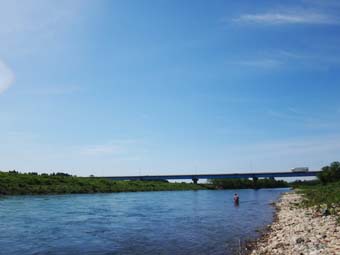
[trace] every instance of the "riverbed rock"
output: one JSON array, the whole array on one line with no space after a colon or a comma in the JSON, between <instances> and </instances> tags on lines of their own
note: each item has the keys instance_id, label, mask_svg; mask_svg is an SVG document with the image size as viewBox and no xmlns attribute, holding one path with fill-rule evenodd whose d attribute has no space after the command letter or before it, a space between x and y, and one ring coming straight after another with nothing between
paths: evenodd
<instances>
[{"instance_id":1,"label":"riverbed rock","mask_svg":"<svg viewBox=\"0 0 340 255\"><path fill-rule=\"evenodd\" d=\"M316 208L302 208L300 205L303 199L301 195L294 192L290 192L283 195L280 200L276 203L277 212L275 222L270 226L269 231L257 243L251 254L254 255L272 255L270 254L298 255L302 254L307 255L335 255L340 254L340 227L336 220L336 217L320 211Z\"/></svg>"},{"instance_id":2,"label":"riverbed rock","mask_svg":"<svg viewBox=\"0 0 340 255\"><path fill-rule=\"evenodd\" d=\"M296 243L299 243L297 244L304 242L304 239L301 237L300 237L296 239Z\"/></svg>"}]
</instances>

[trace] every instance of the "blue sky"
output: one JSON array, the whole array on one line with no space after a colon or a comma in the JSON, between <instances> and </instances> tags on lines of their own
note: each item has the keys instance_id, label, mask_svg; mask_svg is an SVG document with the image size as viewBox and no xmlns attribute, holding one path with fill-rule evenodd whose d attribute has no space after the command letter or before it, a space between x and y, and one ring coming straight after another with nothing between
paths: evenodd
<instances>
[{"instance_id":1,"label":"blue sky","mask_svg":"<svg viewBox=\"0 0 340 255\"><path fill-rule=\"evenodd\" d=\"M188 1L171 0L149 1L110 0L86 1L8 1L0 0L0 168L4 170L36 171L41 172L63 171L79 175L114 175L234 172L284 170L299 166L308 166L314 170L339 158L340 154L340 17L340 3L336 1L307 0L301 1Z\"/></svg>"}]
</instances>

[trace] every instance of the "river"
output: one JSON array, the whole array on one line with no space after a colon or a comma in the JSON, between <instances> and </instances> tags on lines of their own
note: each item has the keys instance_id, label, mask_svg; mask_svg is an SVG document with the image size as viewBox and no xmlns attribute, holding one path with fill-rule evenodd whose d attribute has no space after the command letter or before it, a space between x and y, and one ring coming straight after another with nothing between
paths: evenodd
<instances>
[{"instance_id":1,"label":"river","mask_svg":"<svg viewBox=\"0 0 340 255\"><path fill-rule=\"evenodd\" d=\"M262 189L260 190L225 190L213 191L207 190L193 191L146 192L99 194L28 196L12 196L0 198L0 254L8 255L15 254L97 254L166 254L212 254L216 255L225 254L237 254L241 242L258 237L258 231L273 221L274 208L268 204L277 200L281 193L288 189ZM237 208L233 203L233 195L236 191L240 197L240 203Z\"/></svg>"}]
</instances>

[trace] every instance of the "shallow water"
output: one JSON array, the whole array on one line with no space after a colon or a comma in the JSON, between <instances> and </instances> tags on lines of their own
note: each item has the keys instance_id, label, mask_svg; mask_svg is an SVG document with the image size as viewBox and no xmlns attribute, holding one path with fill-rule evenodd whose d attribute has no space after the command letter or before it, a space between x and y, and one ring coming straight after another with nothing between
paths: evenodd
<instances>
[{"instance_id":1,"label":"shallow water","mask_svg":"<svg viewBox=\"0 0 340 255\"><path fill-rule=\"evenodd\" d=\"M274 209L269 203L275 201L285 189L263 189L259 190L183 191L122 193L79 195L19 196L7 197L0 199L0 254L148 254L236 254L239 248L239 243L258 236L257 230L272 222ZM236 191L240 196L240 203L238 207L234 206L232 199Z\"/></svg>"}]
</instances>

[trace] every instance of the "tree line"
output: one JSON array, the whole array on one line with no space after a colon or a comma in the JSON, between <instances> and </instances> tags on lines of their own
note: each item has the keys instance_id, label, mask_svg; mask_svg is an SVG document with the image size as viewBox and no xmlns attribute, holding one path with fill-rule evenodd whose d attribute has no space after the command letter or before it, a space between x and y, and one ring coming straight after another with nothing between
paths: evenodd
<instances>
[{"instance_id":1,"label":"tree line","mask_svg":"<svg viewBox=\"0 0 340 255\"><path fill-rule=\"evenodd\" d=\"M322 168L322 172L319 174L318 175L318 179L319 179L321 183L325 184L335 182L340 181L340 162L336 161L327 166L326 166Z\"/></svg>"},{"instance_id":2,"label":"tree line","mask_svg":"<svg viewBox=\"0 0 340 255\"><path fill-rule=\"evenodd\" d=\"M271 188L275 188L288 187L289 185L286 181L280 180L276 180L273 178L257 179L259 178L249 179L235 179L231 178L229 179L211 179L207 181L216 188L219 189L252 189Z\"/></svg>"},{"instance_id":3,"label":"tree line","mask_svg":"<svg viewBox=\"0 0 340 255\"><path fill-rule=\"evenodd\" d=\"M169 183L163 180L157 181L115 181L92 177L81 177L73 176L69 174L60 172L49 174L38 174L34 172L28 173L20 173L16 171L2 172L0 170L0 195L25 195L48 194L65 194L88 193L98 193L121 192L148 191L179 190L194 190L203 189L206 187L188 183Z\"/></svg>"}]
</instances>

